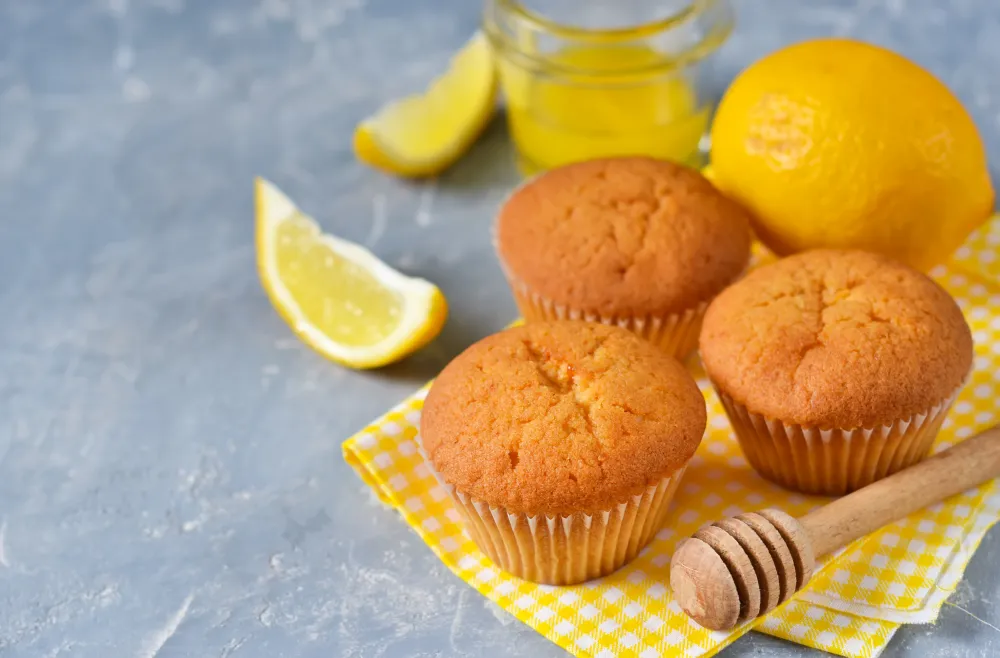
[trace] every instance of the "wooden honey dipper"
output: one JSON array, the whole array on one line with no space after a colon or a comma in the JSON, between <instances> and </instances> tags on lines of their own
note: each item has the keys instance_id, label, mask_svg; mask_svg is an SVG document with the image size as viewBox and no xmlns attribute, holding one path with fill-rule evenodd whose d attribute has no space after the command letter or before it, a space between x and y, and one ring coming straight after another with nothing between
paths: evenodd
<instances>
[{"instance_id":1,"label":"wooden honey dipper","mask_svg":"<svg viewBox=\"0 0 1000 658\"><path fill-rule=\"evenodd\" d=\"M772 508L727 519L703 528L679 544L671 560L670 583L679 606L700 625L715 630L727 630L739 623L769 612L808 583L818 558L907 515L1000 475L1000 425L894 474L836 500L797 519Z\"/></svg>"}]
</instances>

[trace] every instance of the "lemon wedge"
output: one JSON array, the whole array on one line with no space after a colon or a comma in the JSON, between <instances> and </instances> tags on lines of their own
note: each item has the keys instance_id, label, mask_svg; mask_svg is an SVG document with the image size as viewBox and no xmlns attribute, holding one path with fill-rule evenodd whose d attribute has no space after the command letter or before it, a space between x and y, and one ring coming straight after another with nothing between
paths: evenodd
<instances>
[{"instance_id":1,"label":"lemon wedge","mask_svg":"<svg viewBox=\"0 0 1000 658\"><path fill-rule=\"evenodd\" d=\"M322 232L314 220L299 210L289 198L269 181L258 178L255 183L257 263L263 286L275 308L302 340L325 356L341 364L358 369L376 368L398 360L425 345L439 333L447 316L446 300L438 288L425 280L404 276L381 261L364 247Z\"/></svg>"},{"instance_id":2,"label":"lemon wedge","mask_svg":"<svg viewBox=\"0 0 1000 658\"><path fill-rule=\"evenodd\" d=\"M497 69L489 41L478 31L453 58L446 73L433 81L424 93L410 96L387 104L373 116L361 122L354 133L354 149L357 157L367 164L400 176L423 177L439 173L456 161L471 145L489 122L495 110L497 93Z\"/></svg>"}]
</instances>

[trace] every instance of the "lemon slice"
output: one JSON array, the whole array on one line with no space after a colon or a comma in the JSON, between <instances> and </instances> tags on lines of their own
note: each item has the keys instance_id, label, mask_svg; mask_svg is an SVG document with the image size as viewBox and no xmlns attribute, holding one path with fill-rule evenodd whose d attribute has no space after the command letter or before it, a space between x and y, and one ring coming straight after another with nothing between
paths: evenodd
<instances>
[{"instance_id":1,"label":"lemon slice","mask_svg":"<svg viewBox=\"0 0 1000 658\"><path fill-rule=\"evenodd\" d=\"M447 316L446 300L438 288L425 280L407 277L388 266L363 247L322 232L314 220L300 211L288 197L269 181L258 178L255 183L257 263L263 286L275 307L299 337L316 350L336 362L358 369L379 367L398 360L425 345L439 333Z\"/></svg>"},{"instance_id":2,"label":"lemon slice","mask_svg":"<svg viewBox=\"0 0 1000 658\"><path fill-rule=\"evenodd\" d=\"M395 101L383 107L373 116L361 122L354 133L354 150L360 160L373 166L401 176L418 177L435 175L453 163L468 149L490 120L496 107L497 85L497 70L489 42L482 33L478 32L453 58L446 73L433 81L425 92Z\"/></svg>"}]
</instances>

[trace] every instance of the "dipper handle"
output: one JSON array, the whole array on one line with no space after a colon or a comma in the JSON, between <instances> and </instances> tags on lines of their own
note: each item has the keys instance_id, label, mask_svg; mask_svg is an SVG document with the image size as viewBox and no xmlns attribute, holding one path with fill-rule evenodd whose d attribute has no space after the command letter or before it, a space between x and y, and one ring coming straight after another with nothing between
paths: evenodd
<instances>
[{"instance_id":1,"label":"dipper handle","mask_svg":"<svg viewBox=\"0 0 1000 658\"><path fill-rule=\"evenodd\" d=\"M797 519L777 510L770 509L726 519L704 528L678 545L671 562L670 583L680 607L699 624L715 630L727 630L739 623L766 613L789 598L807 583L812 574L816 559L907 515L1000 475L1000 430L1000 426L985 431L919 463L836 500Z\"/></svg>"},{"instance_id":2,"label":"dipper handle","mask_svg":"<svg viewBox=\"0 0 1000 658\"><path fill-rule=\"evenodd\" d=\"M814 510L799 519L809 537L817 557L824 555L909 514L971 488L1000 474L1000 426L994 427L905 469Z\"/></svg>"}]
</instances>

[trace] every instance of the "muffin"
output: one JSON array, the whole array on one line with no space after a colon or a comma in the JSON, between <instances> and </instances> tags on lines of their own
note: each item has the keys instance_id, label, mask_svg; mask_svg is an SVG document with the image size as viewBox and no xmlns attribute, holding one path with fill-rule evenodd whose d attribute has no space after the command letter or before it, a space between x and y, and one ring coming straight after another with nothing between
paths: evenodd
<instances>
[{"instance_id":1,"label":"muffin","mask_svg":"<svg viewBox=\"0 0 1000 658\"><path fill-rule=\"evenodd\" d=\"M549 171L516 189L500 209L495 226L495 248L524 320L583 319L621 326L647 339L680 359L695 348L700 324L707 302L744 272L750 256L749 213L720 193L698 172L674 163L641 157L625 157L582 162Z\"/></svg>"},{"instance_id":2,"label":"muffin","mask_svg":"<svg viewBox=\"0 0 1000 658\"><path fill-rule=\"evenodd\" d=\"M536 582L562 585L576 583L608 574L635 557L659 529L686 466L700 442L706 423L705 399L688 373L676 360L624 329L589 322L540 322L509 329L474 344L445 368L427 394L421 418L421 445L432 469L463 515L468 535L497 565L516 576Z\"/></svg>"},{"instance_id":3,"label":"muffin","mask_svg":"<svg viewBox=\"0 0 1000 658\"><path fill-rule=\"evenodd\" d=\"M971 333L955 301L931 279L901 263L863 251L815 250L793 256L756 270L717 297L707 310L699 346L706 371L718 393L748 461L763 476L790 489L816 494L839 495L859 488L921 460L927 454L949 408L972 366Z\"/></svg>"}]
</instances>

